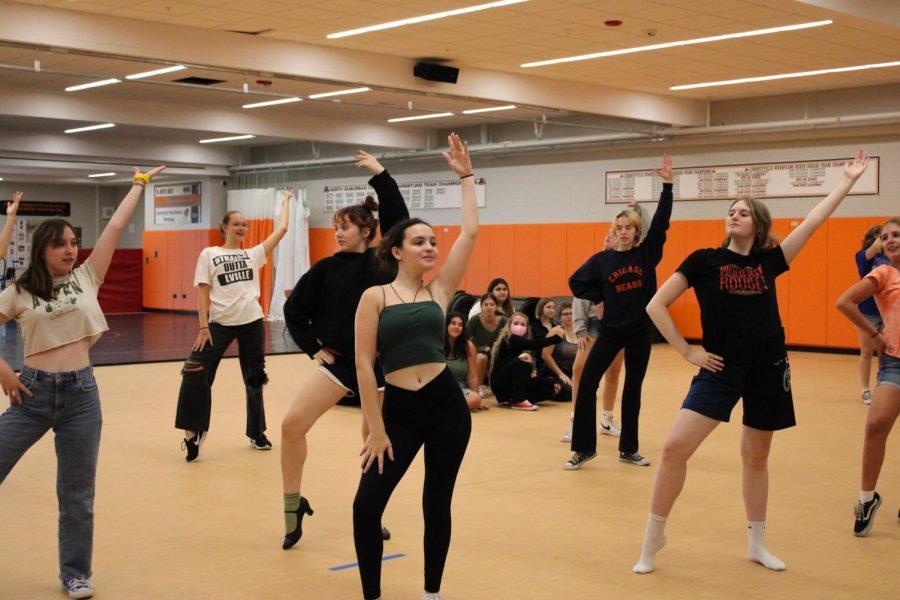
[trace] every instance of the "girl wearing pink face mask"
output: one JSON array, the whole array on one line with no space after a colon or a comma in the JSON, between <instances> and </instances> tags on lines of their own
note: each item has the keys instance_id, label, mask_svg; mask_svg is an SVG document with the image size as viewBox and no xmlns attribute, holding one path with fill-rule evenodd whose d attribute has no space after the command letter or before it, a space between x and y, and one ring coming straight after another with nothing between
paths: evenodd
<instances>
[{"instance_id":1,"label":"girl wearing pink face mask","mask_svg":"<svg viewBox=\"0 0 900 600\"><path fill-rule=\"evenodd\" d=\"M507 404L513 409L518 410L533 411L539 409L534 402L555 398L560 392L562 387L552 378L535 376L535 360L532 352L558 343L564 338L565 332L559 325L551 328L546 337L539 340L532 339L527 315L516 311L503 329L493 347L492 356L491 388L500 404Z\"/></svg>"}]
</instances>

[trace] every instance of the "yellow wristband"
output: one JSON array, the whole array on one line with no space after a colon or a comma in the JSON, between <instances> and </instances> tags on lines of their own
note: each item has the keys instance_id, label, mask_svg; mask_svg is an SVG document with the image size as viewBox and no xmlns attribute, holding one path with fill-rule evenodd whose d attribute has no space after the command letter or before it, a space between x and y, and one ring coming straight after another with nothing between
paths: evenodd
<instances>
[{"instance_id":1,"label":"yellow wristband","mask_svg":"<svg viewBox=\"0 0 900 600\"><path fill-rule=\"evenodd\" d=\"M144 185L149 184L150 180L151 179L149 175L143 173L139 173L134 175L133 179L133 183L139 184L143 183Z\"/></svg>"}]
</instances>

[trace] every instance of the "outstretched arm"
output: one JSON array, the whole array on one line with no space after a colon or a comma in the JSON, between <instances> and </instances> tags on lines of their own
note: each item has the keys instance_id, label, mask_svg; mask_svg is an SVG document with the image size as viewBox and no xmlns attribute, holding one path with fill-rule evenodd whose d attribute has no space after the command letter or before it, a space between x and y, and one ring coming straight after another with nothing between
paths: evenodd
<instances>
[{"instance_id":1,"label":"outstretched arm","mask_svg":"<svg viewBox=\"0 0 900 600\"><path fill-rule=\"evenodd\" d=\"M442 307L446 307L447 302L456 289L465 272L470 257L474 249L479 226L478 219L478 211L473 172L467 142L461 141L458 135L454 133L447 137L451 151L442 153L451 170L460 177L462 191L462 223L460 235L454 243L445 262L430 287L432 292L439 298L438 302Z\"/></svg>"},{"instance_id":2,"label":"outstretched arm","mask_svg":"<svg viewBox=\"0 0 900 600\"><path fill-rule=\"evenodd\" d=\"M293 196L293 189L283 187L282 192L281 216L278 227L263 241L263 245L266 255L270 254L278 244L287 232L289 224L290 201Z\"/></svg>"},{"instance_id":3,"label":"outstretched arm","mask_svg":"<svg viewBox=\"0 0 900 600\"><path fill-rule=\"evenodd\" d=\"M672 160L670 155L667 152L663 157L663 166L655 171L658 176L663 180L663 189L661 193L658 205L650 224L648 232L665 233L669 227L671 217L673 201L673 175Z\"/></svg>"},{"instance_id":4,"label":"outstretched arm","mask_svg":"<svg viewBox=\"0 0 900 600\"><path fill-rule=\"evenodd\" d=\"M814 233L831 215L840 204L855 183L864 172L868 164L869 157L861 148L857 153L853 161L847 163L844 169L844 176L841 182L821 201L812 209L802 223L787 236L781 244L785 260L789 264L799 253Z\"/></svg>"},{"instance_id":5,"label":"outstretched arm","mask_svg":"<svg viewBox=\"0 0 900 600\"><path fill-rule=\"evenodd\" d=\"M133 185L119 205L112 217L100 236L89 258L98 279L103 280L105 276L122 232L130 219L142 196L145 187L153 177L164 170L166 166L159 166L146 173L141 173L139 167L134 167Z\"/></svg>"},{"instance_id":6,"label":"outstretched arm","mask_svg":"<svg viewBox=\"0 0 900 600\"><path fill-rule=\"evenodd\" d=\"M23 195L22 191L15 191L12 202L7 202L7 217L2 232L0 232L0 258L5 257L11 240L16 216L20 201Z\"/></svg>"},{"instance_id":7,"label":"outstretched arm","mask_svg":"<svg viewBox=\"0 0 900 600\"><path fill-rule=\"evenodd\" d=\"M668 308L689 288L687 279L682 273L676 271L658 290L647 306L646 311L659 331L668 342L685 360L697 366L713 372L720 371L724 366L721 357L709 353L702 349L694 349L682 336L671 317Z\"/></svg>"}]
</instances>

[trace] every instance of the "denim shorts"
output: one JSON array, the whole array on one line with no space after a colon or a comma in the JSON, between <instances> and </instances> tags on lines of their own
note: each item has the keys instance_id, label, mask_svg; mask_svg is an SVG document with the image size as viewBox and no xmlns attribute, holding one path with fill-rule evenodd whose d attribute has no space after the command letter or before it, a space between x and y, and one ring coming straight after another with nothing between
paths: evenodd
<instances>
[{"instance_id":1,"label":"denim shorts","mask_svg":"<svg viewBox=\"0 0 900 600\"><path fill-rule=\"evenodd\" d=\"M876 387L883 384L888 384L896 387L900 387L900 358L895 357L887 354L883 354L880 360L880 364L876 380Z\"/></svg>"},{"instance_id":2,"label":"denim shorts","mask_svg":"<svg viewBox=\"0 0 900 600\"><path fill-rule=\"evenodd\" d=\"M796 425L791 388L789 360L785 357L779 360L753 367L740 367L714 373L703 369L694 377L682 407L719 421L726 422L730 421L730 414L739 399L743 398L743 425L765 431L775 431Z\"/></svg>"}]
</instances>

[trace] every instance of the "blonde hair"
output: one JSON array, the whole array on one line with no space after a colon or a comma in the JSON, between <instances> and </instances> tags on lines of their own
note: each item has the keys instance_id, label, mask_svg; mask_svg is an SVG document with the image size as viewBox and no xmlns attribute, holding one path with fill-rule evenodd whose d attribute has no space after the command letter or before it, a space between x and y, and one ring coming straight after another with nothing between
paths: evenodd
<instances>
[{"instance_id":1,"label":"blonde hair","mask_svg":"<svg viewBox=\"0 0 900 600\"><path fill-rule=\"evenodd\" d=\"M524 313L516 311L509 317L493 345L491 352L491 357L490 364L492 369L496 361L500 346L510 337L511 333L510 328L513 321L516 317L520 317L525 320L526 330L525 338L532 339L529 317Z\"/></svg>"},{"instance_id":2,"label":"blonde hair","mask_svg":"<svg viewBox=\"0 0 900 600\"><path fill-rule=\"evenodd\" d=\"M614 231L618 220L623 217L627 218L629 223L635 228L635 246L641 238L642 230L641 216L634 210L630 209L626 209L617 214L611 226L611 230Z\"/></svg>"}]
</instances>

